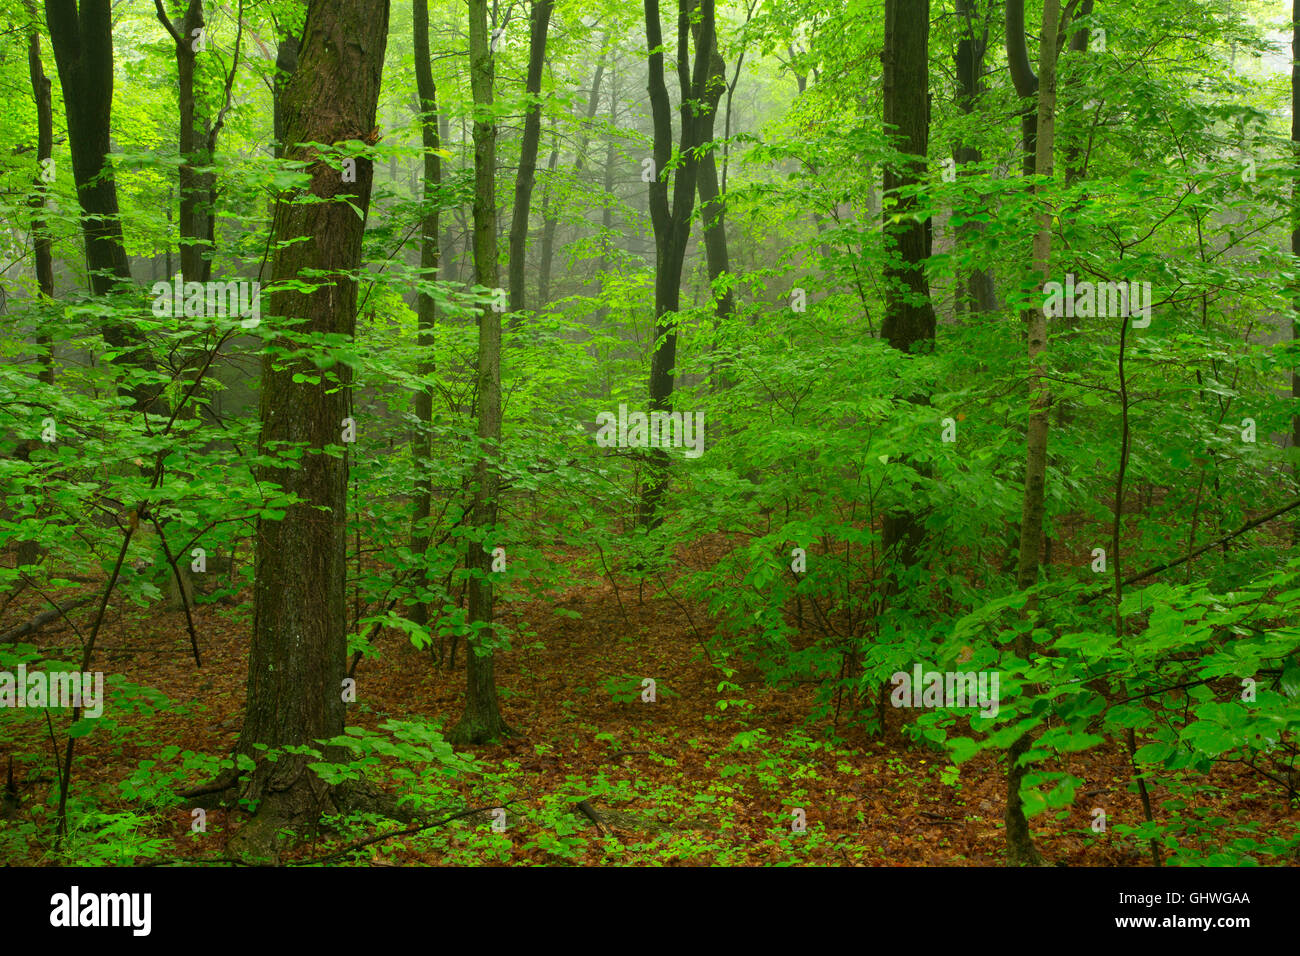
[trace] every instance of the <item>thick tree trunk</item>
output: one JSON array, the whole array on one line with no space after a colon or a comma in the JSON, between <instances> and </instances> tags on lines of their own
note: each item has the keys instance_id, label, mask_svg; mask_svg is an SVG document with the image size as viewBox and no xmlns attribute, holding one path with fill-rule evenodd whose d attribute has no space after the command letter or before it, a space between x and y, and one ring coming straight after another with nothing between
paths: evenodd
<instances>
[{"instance_id":1,"label":"thick tree trunk","mask_svg":"<svg viewBox=\"0 0 1300 956\"><path fill-rule=\"evenodd\" d=\"M428 0L413 0L413 42L423 150L423 200L425 204L420 249L421 278L425 281L437 280L440 264L440 208L441 168L439 122L436 91L431 68L428 20ZM412 453L417 476L411 543L411 550L426 567L430 536L428 524L432 508L432 493L429 465L431 454L432 386L424 386L417 391L414 402L417 425L413 436ZM424 291L417 295L417 342L419 353L417 372L423 377L434 373L434 332L436 321L435 299ZM422 626L428 624L427 603L421 598L412 608L411 619Z\"/></svg>"},{"instance_id":2,"label":"thick tree trunk","mask_svg":"<svg viewBox=\"0 0 1300 956\"><path fill-rule=\"evenodd\" d=\"M465 711L447 736L455 743L483 743L511 733L501 717L495 684L492 622L494 608L491 550L498 545L489 538L496 526L500 480L496 462L501 435L501 398L500 371L501 315L488 307L479 314L478 369L477 376L479 457L476 463L472 526L476 533L469 542L466 563L470 578L468 584L468 619L475 632L467 641L467 695ZM495 172L496 125L492 113L494 59L488 41L487 0L470 0L470 66L475 115L473 134L475 158L475 179L473 253L477 283L489 289L497 287Z\"/></svg>"},{"instance_id":3,"label":"thick tree trunk","mask_svg":"<svg viewBox=\"0 0 1300 956\"><path fill-rule=\"evenodd\" d=\"M257 747L309 746L343 732L346 641L345 580L347 462L323 449L339 445L352 373L343 362L324 372L307 360L266 354L262 369L260 452L265 455L284 443L305 443L306 451L295 468L260 467L259 482L276 484L301 500L286 507L283 520L258 519L253 623L245 723L236 749L259 762L242 787L242 795L257 802L262 829L285 820L310 820L329 807L330 790L307 766L313 758L283 753L275 762L264 760ZM389 16L388 0L310 0L298 68L290 77L282 100L286 159L310 162L311 181L301 203L288 197L277 206L273 227L272 282L298 281L318 284L311 292L286 287L271 294L271 316L302 319L294 334L353 336L357 301L355 273L360 267L364 223L353 209L368 211L374 164L365 156L356 157L355 182L343 182L344 173L321 159L315 148L302 144L365 140L374 126ZM305 374L322 376L319 385L292 380ZM291 341L276 338L275 347L293 348Z\"/></svg>"},{"instance_id":4,"label":"thick tree trunk","mask_svg":"<svg viewBox=\"0 0 1300 956\"><path fill-rule=\"evenodd\" d=\"M132 281L123 241L115 177L108 161L112 96L114 82L110 0L81 0L79 9L76 0L45 0L46 19L63 93L74 179L82 212L82 222L91 289L96 296L107 296ZM119 351L119 363L153 372L157 365L138 332L106 319L102 333L104 340ZM135 411L165 412L158 383L142 383L122 392L131 396Z\"/></svg>"},{"instance_id":5,"label":"thick tree trunk","mask_svg":"<svg viewBox=\"0 0 1300 956\"><path fill-rule=\"evenodd\" d=\"M679 149L683 162L673 175L672 201L670 206L667 168L672 155L672 129L669 97L663 75L663 43L658 0L645 0L646 30L649 66L649 97L652 111L654 177L649 184L649 205L656 246L655 293L655 340L649 380L650 408L656 412L671 412L677 340L676 317L680 300L680 282L696 195L699 160L696 148L702 143L703 108L683 105ZM682 104L701 104L705 97L715 38L715 8L713 0L698 0L699 21L693 71L690 61L691 12L696 0L679 0L677 59L678 80ZM643 526L652 527L659 523L658 506L667 487L667 454L662 448L650 449L647 482L638 519Z\"/></svg>"},{"instance_id":6,"label":"thick tree trunk","mask_svg":"<svg viewBox=\"0 0 1300 956\"><path fill-rule=\"evenodd\" d=\"M883 67L884 121L888 135L896 137L897 148L906 158L884 168L884 193L894 201L885 208L882 231L886 260L884 269L886 306L881 333L893 348L904 353L933 351L937 326L924 267L931 253L931 221L916 222L910 214L916 205L915 197L900 197L898 193L923 181L929 139L928 72L929 0L887 0ZM909 511L887 513L883 520L883 549L907 568L918 563L922 529L919 515ZM898 589L893 571L889 572L887 590L892 593Z\"/></svg>"},{"instance_id":7,"label":"thick tree trunk","mask_svg":"<svg viewBox=\"0 0 1300 956\"><path fill-rule=\"evenodd\" d=\"M1047 450L1051 396L1043 376L1046 370L1047 324L1043 308L1027 308L1022 314L1028 333L1030 416L1027 432L1027 457L1016 586L1024 591L1037 583L1043 536ZM1039 175L1051 178L1054 174L1054 158L1057 48L1055 43L1060 19L1060 0L1044 0L1044 7L1039 71L1035 169ZM1042 864L1042 857L1034 845L1021 798L1022 782L1028 769L1019 762L1031 747L1032 737L1028 732L1008 748L1008 784L1005 817L1007 847L1011 863ZM1040 215L1034 242L1034 270L1044 283L1050 277L1051 215L1046 209ZM1017 655L1027 661L1032 652L1032 642L1027 634L1020 635L1015 645Z\"/></svg>"},{"instance_id":8,"label":"thick tree trunk","mask_svg":"<svg viewBox=\"0 0 1300 956\"><path fill-rule=\"evenodd\" d=\"M509 237L509 254L508 259L510 326L512 330L519 326L525 306L525 279L526 249L530 209L541 130L541 113L540 92L548 29L554 0L533 0L529 62L525 93L530 97L525 119Z\"/></svg>"}]
</instances>

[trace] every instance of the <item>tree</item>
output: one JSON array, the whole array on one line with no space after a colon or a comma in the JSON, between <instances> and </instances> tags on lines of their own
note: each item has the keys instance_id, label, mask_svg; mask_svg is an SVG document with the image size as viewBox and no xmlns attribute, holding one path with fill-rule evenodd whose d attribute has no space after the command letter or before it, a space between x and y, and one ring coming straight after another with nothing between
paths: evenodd
<instances>
[{"instance_id":1,"label":"tree","mask_svg":"<svg viewBox=\"0 0 1300 956\"><path fill-rule=\"evenodd\" d=\"M509 278L509 306L511 313L511 328L517 326L525 306L525 282L526 250L530 208L541 129L541 111L540 92L548 29L554 0L534 0L532 8L528 72L525 92L527 103L509 238L508 274Z\"/></svg>"},{"instance_id":2,"label":"tree","mask_svg":"<svg viewBox=\"0 0 1300 956\"><path fill-rule=\"evenodd\" d=\"M263 513L257 521L253 627L250 650L246 717L236 750L257 762L240 787L240 796L258 803L257 816L240 843L256 854L281 823L314 819L336 801L334 792L308 767L312 757L282 752L275 761L265 759L260 748L309 747L343 732L346 653L345 577L347 460L326 450L339 444L352 372L344 362L324 371L307 358L278 355L302 336L354 336L362 236L373 182L373 162L363 153L354 156L355 168L321 153L317 144L367 141L374 126L390 9L387 0L310 0L298 68L289 79L283 98L286 159L307 163L311 180L299 195L277 204L273 224L271 315L300 319L291 339L280 329L262 361L260 450L271 455L285 443L305 445L306 454L286 467L262 464L258 481L278 485L287 502L282 520Z\"/></svg>"},{"instance_id":3,"label":"tree","mask_svg":"<svg viewBox=\"0 0 1300 956\"><path fill-rule=\"evenodd\" d=\"M575 180L581 177L586 166L586 155L589 142L592 123L599 105L601 84L606 68L607 48L610 35L606 30L600 42L600 52L595 68L587 101L585 120L582 126L575 154L573 173ZM552 201L551 192L553 187L544 193L542 214L543 220L538 282L539 307L546 305L550 301L551 279L555 237L558 226L558 214L551 212L559 203ZM548 172L554 174L559 159L558 141L548 163ZM603 207L608 212L608 202Z\"/></svg>"},{"instance_id":4,"label":"tree","mask_svg":"<svg viewBox=\"0 0 1300 956\"><path fill-rule=\"evenodd\" d=\"M413 0L413 44L423 152L423 213L420 247L420 277L427 282L437 280L440 266L440 193L442 178L437 91L432 74L429 41L428 0ZM425 567L424 559L430 543L428 524L432 509L430 469L433 391L431 385L425 385L416 392L414 405L417 423L411 447L417 475L411 549ZM431 376L435 369L433 354L436 316L435 299L422 289L417 296L417 343L419 350L418 374ZM419 599L412 609L412 620L422 626L428 623L427 604Z\"/></svg>"},{"instance_id":5,"label":"tree","mask_svg":"<svg viewBox=\"0 0 1300 956\"><path fill-rule=\"evenodd\" d=\"M1046 380L1047 321L1044 309L1030 306L1021 313L1028 332L1030 416L1026 436L1027 452L1017 570L1017 587L1023 591L1036 585L1043 540L1049 415L1052 399ZM1038 107L1035 137L1034 171L1050 180L1054 173L1057 46L1056 41L1060 19L1060 0L1044 0L1038 80ZM1005 829L1009 859L1018 864L1042 864L1042 856L1034 845L1020 794L1027 767L1020 762L1031 746L1033 736L1027 731L1008 748L1007 794L1005 812ZM1052 215L1046 205L1040 210L1033 245L1033 270L1045 283L1050 275ZM1026 661L1034 648L1028 632L1021 632L1015 640L1015 653ZM1042 196L1047 187L1039 184L1033 191Z\"/></svg>"},{"instance_id":6,"label":"tree","mask_svg":"<svg viewBox=\"0 0 1300 956\"><path fill-rule=\"evenodd\" d=\"M493 640L492 534L497 520L500 478L495 461L501 437L501 397L500 368L501 314L485 306L479 313L477 385L479 451L474 470L474 495L471 524L475 533L470 536L466 561L468 580L468 619L473 632L467 639L467 694L465 711L447 736L455 743L482 743L511 733L501 715L495 686ZM488 38L486 0L470 0L470 61L474 116L475 188L473 210L473 254L477 284L489 290L497 288L498 276L496 245L497 224L495 191L496 127L492 113L494 57Z\"/></svg>"},{"instance_id":7,"label":"tree","mask_svg":"<svg viewBox=\"0 0 1300 956\"><path fill-rule=\"evenodd\" d=\"M114 84L111 5L108 0L47 0L44 9L63 93L74 179L82 212L82 225L92 292L97 296L107 296L129 286L131 275L123 240L115 176L108 158L112 99ZM102 331L103 339L118 352L121 364L153 374L157 365L139 333L112 318L105 319ZM136 410L166 414L158 383L145 380L124 388Z\"/></svg>"},{"instance_id":8,"label":"tree","mask_svg":"<svg viewBox=\"0 0 1300 956\"><path fill-rule=\"evenodd\" d=\"M975 19L975 0L956 0L956 11L961 21L961 38L958 43L955 63L958 85L958 104L963 113L971 116L984 93L984 60L987 50L989 29L987 17L983 23L983 30L977 34ZM958 298L958 308L964 307L975 313L986 313L997 309L997 293L991 268L971 270L965 278L962 291ZM959 167L982 162L983 156L978 148L967 143L959 143L954 150L954 161ZM958 233L964 242L972 243L984 230L983 224L977 221L970 221L959 228ZM989 3L989 14L995 6Z\"/></svg>"},{"instance_id":9,"label":"tree","mask_svg":"<svg viewBox=\"0 0 1300 956\"><path fill-rule=\"evenodd\" d=\"M906 194L923 182L929 135L928 70L929 0L887 0L885 10L885 41L883 51L884 122L887 132L895 137L900 158L885 165L883 186L886 197L894 197L894 204L884 206L883 241L886 259L883 271L886 305L881 334L893 348L904 353L932 351L936 337L936 321L924 268L931 251L930 219L916 220L917 196ZM887 513L883 520L883 548L887 554L894 552L906 568L917 563L922 530L918 516L909 511ZM891 572L891 591L897 587Z\"/></svg>"},{"instance_id":10,"label":"tree","mask_svg":"<svg viewBox=\"0 0 1300 956\"><path fill-rule=\"evenodd\" d=\"M697 181L702 221L702 233L710 282L715 283L731 271L725 219L725 196L721 195L715 151L711 148L704 150L700 159ZM728 90L725 61L718 50L715 37L709 56L709 73L700 122L702 143L713 139L716 116L722 94ZM734 313L734 295L728 283L720 295L716 293L716 313L719 325L725 323ZM701 25L697 24L694 29L698 57L701 44L700 35Z\"/></svg>"},{"instance_id":11,"label":"tree","mask_svg":"<svg viewBox=\"0 0 1300 956\"><path fill-rule=\"evenodd\" d=\"M672 203L669 199L669 165L672 158L672 127L669 96L663 75L664 61L662 29L658 0L644 0L649 70L649 95L653 125L653 152L648 189L651 221L655 239L655 341L651 361L649 395L652 412L671 412L677 339L675 312L679 310L681 277L694 207L699 166L698 148L704 141L706 113L704 106L715 38L715 0L698 0L699 19L693 70L689 48L694 0L678 0L677 68L680 97L681 125L679 144L680 165L672 176ZM650 470L639 516L642 524L651 527L658 523L657 508L667 484L667 453L656 447L649 454Z\"/></svg>"},{"instance_id":12,"label":"tree","mask_svg":"<svg viewBox=\"0 0 1300 956\"><path fill-rule=\"evenodd\" d=\"M1293 59L1291 81L1292 112L1291 133L1292 148L1295 152L1295 162L1300 165L1300 0L1293 0ZM1293 184L1292 205L1293 220L1290 241L1290 250L1293 257L1300 257L1300 179ZM1291 443L1293 451L1300 448L1300 414L1293 413ZM1291 375L1291 392L1293 400L1300 404L1300 369L1294 368ZM1300 339L1300 301L1298 301L1291 328L1291 337L1293 344ZM1293 542L1300 543L1300 520L1293 525ZM1300 464L1296 464L1294 471L1300 474Z\"/></svg>"}]
</instances>

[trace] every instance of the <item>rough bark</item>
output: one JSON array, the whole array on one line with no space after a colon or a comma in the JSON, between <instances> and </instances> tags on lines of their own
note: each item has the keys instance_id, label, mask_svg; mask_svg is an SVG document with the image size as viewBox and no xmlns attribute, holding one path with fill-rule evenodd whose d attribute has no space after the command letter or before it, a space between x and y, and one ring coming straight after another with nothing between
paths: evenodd
<instances>
[{"instance_id":1,"label":"rough bark","mask_svg":"<svg viewBox=\"0 0 1300 956\"><path fill-rule=\"evenodd\" d=\"M352 373L345 363L323 372L307 359L268 354L263 359L260 451L264 454L284 443L305 443L306 452L294 468L259 467L259 482L276 484L299 499L279 521L260 517L257 524L253 630L250 650L246 719L236 750L259 761L243 783L242 796L258 802L259 825L246 845L260 848L279 822L313 820L333 802L330 788L307 768L312 758L284 753L276 762L264 760L255 745L278 748L307 745L342 733L344 725L343 681L346 663L345 557L347 461L321 450L339 445ZM367 139L374 126L389 14L388 0L310 0L298 68L290 77L282 99L286 159L309 162L310 180L299 203L293 195L278 203L273 222L272 282L299 279L316 284L312 290L281 289L271 294L270 315L302 319L295 332L353 337L358 283L349 276L360 267L364 224L352 207L368 211L374 170L367 156L355 157L355 182L343 183L343 174L304 142L327 143ZM295 372L322 376L319 384L292 381ZM273 345L286 349L293 344L277 336ZM330 279L304 278L325 273Z\"/></svg>"},{"instance_id":2,"label":"rough bark","mask_svg":"<svg viewBox=\"0 0 1300 956\"><path fill-rule=\"evenodd\" d=\"M274 137L273 154L277 159L285 157L285 121L283 103L284 94L290 80L298 65L300 45L299 36L290 28L282 33L277 45L276 70L272 88L273 133Z\"/></svg>"},{"instance_id":3,"label":"rough bark","mask_svg":"<svg viewBox=\"0 0 1300 956\"><path fill-rule=\"evenodd\" d=\"M476 533L469 541L466 560L468 574L468 619L475 631L467 641L467 694L465 711L447 737L458 744L486 742L512 733L501 717L494 679L493 626L494 599L490 551L496 544L491 538L497 520L500 479L495 459L501 436L501 398L500 371L501 315L488 307L479 313L479 331L477 383L479 456L476 462L472 526ZM470 0L470 67L475 116L473 131L475 166L475 192L473 208L473 254L477 284L490 289L498 286L496 248L497 221L495 199L496 126L492 114L494 59L489 47L487 20L487 0Z\"/></svg>"},{"instance_id":4,"label":"rough bark","mask_svg":"<svg viewBox=\"0 0 1300 956\"><path fill-rule=\"evenodd\" d=\"M1028 307L1022 314L1028 333L1030 416L1027 432L1027 455L1017 571L1017 587L1024 591L1037 583L1043 536L1047 450L1051 397L1044 375L1046 371L1047 323L1043 309ZM1054 172L1057 47L1055 43L1060 17L1060 0L1044 0L1043 24L1039 68L1035 169L1039 175L1051 178ZM1008 748L1008 784L1005 815L1005 827L1009 860L1019 864L1041 864L1042 858L1034 843L1021 798L1022 781L1028 769L1019 762L1031 747L1032 737L1028 732ZM1040 213L1033 246L1034 272L1045 282L1049 279L1051 244L1051 212L1044 208ZM1032 652L1032 642L1026 633L1016 639L1015 648L1018 657L1027 660Z\"/></svg>"}]
</instances>

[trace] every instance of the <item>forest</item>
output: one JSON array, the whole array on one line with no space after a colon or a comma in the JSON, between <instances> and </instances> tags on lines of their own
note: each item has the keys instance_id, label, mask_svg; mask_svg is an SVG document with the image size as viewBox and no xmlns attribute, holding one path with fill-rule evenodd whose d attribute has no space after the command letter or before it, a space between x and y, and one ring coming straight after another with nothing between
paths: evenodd
<instances>
[{"instance_id":1,"label":"forest","mask_svg":"<svg viewBox=\"0 0 1300 956\"><path fill-rule=\"evenodd\" d=\"M0 865L43 868L454 867L1287 867L1300 856L1300 0L275 0L0 0ZM78 922L77 886L51 914Z\"/></svg>"}]
</instances>

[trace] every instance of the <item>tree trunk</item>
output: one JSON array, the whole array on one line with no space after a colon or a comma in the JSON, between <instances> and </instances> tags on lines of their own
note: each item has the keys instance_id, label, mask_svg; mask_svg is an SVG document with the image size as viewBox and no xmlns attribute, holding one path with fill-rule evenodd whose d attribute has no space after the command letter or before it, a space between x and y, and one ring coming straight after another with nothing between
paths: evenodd
<instances>
[{"instance_id":1,"label":"tree trunk","mask_svg":"<svg viewBox=\"0 0 1300 956\"><path fill-rule=\"evenodd\" d=\"M501 436L500 346L501 340L501 314L486 307L479 314L478 370L477 375L479 457L475 466L475 490L472 517L473 530L467 553L469 623L475 630L467 640L467 695L465 711L447 737L456 744L483 743L511 733L501 717L494 679L492 549L497 546L489 536L495 531L498 509L499 475L495 461ZM492 114L494 59L488 41L487 0L470 0L470 67L475 116L473 132L475 165L473 256L477 284L490 289L498 286L496 245L495 164L496 125Z\"/></svg>"},{"instance_id":2,"label":"tree trunk","mask_svg":"<svg viewBox=\"0 0 1300 956\"><path fill-rule=\"evenodd\" d=\"M548 29L554 0L534 0L532 11L529 64L526 85L528 99L509 237L509 255L508 259L510 326L512 330L519 326L525 306L525 278L526 248L530 209L541 130L541 111L540 92Z\"/></svg>"},{"instance_id":3,"label":"tree trunk","mask_svg":"<svg viewBox=\"0 0 1300 956\"><path fill-rule=\"evenodd\" d=\"M886 307L881 333L893 348L904 353L933 351L937 326L924 267L931 250L931 221L916 222L911 214L916 205L915 197L899 197L897 193L923 182L929 135L928 72L929 0L887 0L883 65L884 122L888 134L897 138L897 149L907 158L884 168L884 196L894 198L893 204L884 206L882 234L886 257L884 270ZM919 515L909 511L887 513L883 520L883 549L906 568L918 563L922 529ZM898 587L892 570L888 577L887 592L894 593ZM924 402L924 398L914 396L913 401Z\"/></svg>"},{"instance_id":4,"label":"tree trunk","mask_svg":"<svg viewBox=\"0 0 1300 956\"><path fill-rule=\"evenodd\" d=\"M82 212L82 224L92 294L105 297L132 281L123 241L115 178L108 160L113 82L113 55L110 0L81 0L79 9L76 0L45 0L46 19L63 93L74 179ZM107 319L102 330L103 339L120 352L119 362L151 372L157 366L140 333ZM122 391L132 398L134 411L165 412L158 383L141 383Z\"/></svg>"},{"instance_id":5,"label":"tree trunk","mask_svg":"<svg viewBox=\"0 0 1300 956\"><path fill-rule=\"evenodd\" d=\"M1042 547L1048 433L1051 396L1043 376L1046 370L1047 324L1043 309L1030 307L1021 314L1028 330L1029 388L1031 414L1027 430L1027 458L1016 586L1023 591L1037 584L1040 552ZM1039 71L1035 169L1039 175L1051 178L1054 173L1053 153L1055 128L1057 47L1055 42L1060 20L1060 0L1044 0L1043 21ZM1021 797L1022 781L1028 769L1019 762L1032 744L1032 733L1026 733L1008 748L1008 784L1005 815L1005 826L1009 860L1017 864L1042 864L1042 856L1034 845ZM1034 239L1034 270L1045 283L1050 275L1051 213L1042 211ZM1015 641L1016 655L1028 661L1033 645L1028 634L1020 634Z\"/></svg>"},{"instance_id":6,"label":"tree trunk","mask_svg":"<svg viewBox=\"0 0 1300 956\"><path fill-rule=\"evenodd\" d=\"M420 250L421 278L425 281L437 280L440 264L440 212L441 168L439 122L436 91L431 68L428 21L428 0L413 0L413 42L423 150L424 209ZM424 385L416 392L414 403L417 422L412 444L412 454L417 475L415 508L410 549L426 569L430 538L429 520L433 504L429 462L431 456L432 386ZM435 368L433 349L436 318L435 299L422 290L417 297L417 342L419 353L416 372L423 377L432 375ZM419 598L412 609L412 620L423 626L428 624L427 603Z\"/></svg>"},{"instance_id":7,"label":"tree trunk","mask_svg":"<svg viewBox=\"0 0 1300 956\"><path fill-rule=\"evenodd\" d=\"M601 303L596 313L596 327L603 330L607 328L609 309L606 291L608 264L609 237L613 226L613 212L617 156L614 135L606 135L606 149L602 185L603 190L601 254L597 266L597 274L601 281ZM617 75L611 71L609 107L609 127L612 131L616 127L618 99Z\"/></svg>"},{"instance_id":8,"label":"tree trunk","mask_svg":"<svg viewBox=\"0 0 1300 956\"><path fill-rule=\"evenodd\" d=\"M1293 61L1291 82L1292 108L1291 138L1296 162L1300 165L1300 0L1293 0ZM1293 227L1291 237L1291 252L1294 257L1300 257L1300 183L1293 183ZM1292 415L1292 455L1300 454L1300 415ZM1291 386L1293 400L1300 404L1300 370L1292 369ZM1300 301L1297 301L1297 312L1293 317L1291 336L1293 342L1300 338ZM1300 519L1293 526L1293 544L1300 544ZM1300 475L1300 463L1292 468Z\"/></svg>"},{"instance_id":9,"label":"tree trunk","mask_svg":"<svg viewBox=\"0 0 1300 956\"><path fill-rule=\"evenodd\" d=\"M725 221L725 198L721 194L718 169L714 150L710 149L700 159L697 185L702 217L702 234L706 255L707 269L711 285L731 271ZM707 142L713 139L717 110L722 95L727 89L725 61L717 50L716 41L712 46L707 90L704 99L704 111L701 117L700 142ZM729 287L714 299L718 328L722 327L734 313L734 295ZM695 29L697 50L700 46L699 27Z\"/></svg>"},{"instance_id":10,"label":"tree trunk","mask_svg":"<svg viewBox=\"0 0 1300 956\"><path fill-rule=\"evenodd\" d=\"M347 461L322 450L339 445L351 378L350 367L342 362L323 372L307 359L266 354L262 366L260 454L268 454L281 443L305 443L307 452L293 469L261 465L258 479L299 497L280 521L258 518L253 629L250 651L246 718L236 750L259 761L242 787L242 796L257 801L262 833L279 822L312 820L329 806L331 791L307 766L313 758L283 753L276 762L265 760L256 747L308 746L343 732L346 641L345 585ZM356 156L355 182L343 182L343 172L318 159L317 148L302 144L365 140L374 126L389 16L388 0L310 0L298 68L289 79L282 100L286 159L310 163L311 180L302 203L288 197L278 204L273 224L272 282L319 282L315 289L282 288L271 294L271 317L291 316L303 320L294 334L354 336L357 299L356 271L360 268L364 222L353 209L368 210L374 170L368 157ZM320 384L293 381L295 375L321 375ZM275 348L297 347L277 336ZM329 280L306 278L325 273Z\"/></svg>"},{"instance_id":11,"label":"tree trunk","mask_svg":"<svg viewBox=\"0 0 1300 956\"><path fill-rule=\"evenodd\" d=\"M33 20L29 37L28 50L29 72L37 117L37 174L33 182L33 191L29 202L35 269L41 300L53 300L54 289L51 241L45 217L47 183L41 178L47 162L52 156L53 137L51 84L43 69L34 0L28 0L28 11ZM36 336L38 372L38 381L50 386L54 385L54 359L52 337L39 331ZM16 564L20 567L37 563L40 556L40 544L34 540L23 540L18 543ZM42 443L34 439L18 445L15 456L27 462L31 452ZM36 488L29 488L28 493L36 493Z\"/></svg>"},{"instance_id":12,"label":"tree trunk","mask_svg":"<svg viewBox=\"0 0 1300 956\"><path fill-rule=\"evenodd\" d=\"M957 0L957 13L963 22L963 31L957 47L956 66L958 85L958 104L963 113L972 115L984 91L983 74L984 58L987 51L988 25L986 19L981 36L976 35L974 22L975 0ZM974 270L967 275L957 296L958 311L965 309L973 313L986 313L996 310L998 306L992 269ZM978 148L965 144L958 144L954 152L954 160L960 166L982 162L983 156ZM984 231L983 223L971 221L957 229L959 241L969 244L974 243Z\"/></svg>"},{"instance_id":13,"label":"tree trunk","mask_svg":"<svg viewBox=\"0 0 1300 956\"><path fill-rule=\"evenodd\" d=\"M29 70L37 116L38 143L37 148L38 170L44 170L47 160L52 159L53 131L51 82L44 72L41 56L39 34L34 22L29 39ZM32 211L31 228L33 239L35 271L41 294L46 300L54 297L54 285L51 241L44 214L46 203L47 185L38 174L33 184L34 190L29 205ZM52 339L47 335L37 335L39 380L50 386L54 384L53 350ZM35 18L34 2L29 0L29 10Z\"/></svg>"},{"instance_id":14,"label":"tree trunk","mask_svg":"<svg viewBox=\"0 0 1300 956\"><path fill-rule=\"evenodd\" d=\"M210 201L215 175L196 171L210 165L211 158L206 152L206 135L209 123L206 117L199 118L194 87L196 59L194 32L204 30L205 22L202 0L189 0L185 15L178 26L169 19L162 0L155 0L157 17L174 39L178 79L179 149L181 160L179 171L179 219L181 271L185 282L208 282L211 270L211 250L206 248L204 242L208 234L208 218L213 211L205 208Z\"/></svg>"},{"instance_id":15,"label":"tree trunk","mask_svg":"<svg viewBox=\"0 0 1300 956\"><path fill-rule=\"evenodd\" d=\"M655 338L649 381L650 407L654 412L671 412L676 360L676 314L680 299L680 282L696 194L699 161L696 149L702 141L703 110L683 105L679 150L682 162L673 176L672 203L669 199L668 167L672 154L672 129L669 97L663 75L663 43L658 0L645 0L646 32L649 55L649 96L653 120L653 177L649 184L649 206L656 247L655 270ZM693 72L690 61L691 12L696 0L679 0L677 59L678 80L682 103L701 104L705 97L715 39L715 0L698 0L699 19ZM643 526L654 527L659 523L658 506L667 487L667 453L657 447L648 453L649 472L638 519Z\"/></svg>"},{"instance_id":16,"label":"tree trunk","mask_svg":"<svg viewBox=\"0 0 1300 956\"><path fill-rule=\"evenodd\" d=\"M605 52L609 39L608 30L601 40L601 54L595 69L590 94L587 104L585 121L578 142L574 164L574 175L576 181L585 169L587 147L589 143L591 126L599 104L599 93L605 69ZM549 302L554 243L559 217L544 214L539 269L539 306L544 306ZM549 169L553 173L558 162L559 151L558 146L551 154Z\"/></svg>"},{"instance_id":17,"label":"tree trunk","mask_svg":"<svg viewBox=\"0 0 1300 956\"><path fill-rule=\"evenodd\" d=\"M1039 79L1032 69L1025 26L1025 0L1005 0L1005 24L1008 64L1015 89L1023 104L1021 117L1023 152L1022 167L1025 176L1033 176L1035 167L1036 149L1035 139L1037 127L1033 103L1025 101L1037 94Z\"/></svg>"},{"instance_id":18,"label":"tree trunk","mask_svg":"<svg viewBox=\"0 0 1300 956\"><path fill-rule=\"evenodd\" d=\"M291 24L281 36L277 45L276 68L272 89L273 134L275 140L273 150L274 158L284 158L286 145L285 140L284 94L290 80L297 68L299 59L299 36L294 33Z\"/></svg>"}]
</instances>

